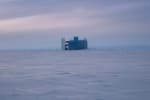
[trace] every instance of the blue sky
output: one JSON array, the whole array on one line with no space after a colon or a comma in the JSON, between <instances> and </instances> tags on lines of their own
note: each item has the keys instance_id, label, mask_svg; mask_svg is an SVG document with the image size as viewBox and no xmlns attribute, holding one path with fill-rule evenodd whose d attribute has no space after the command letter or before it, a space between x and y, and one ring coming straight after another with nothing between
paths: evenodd
<instances>
[{"instance_id":1,"label":"blue sky","mask_svg":"<svg viewBox=\"0 0 150 100\"><path fill-rule=\"evenodd\" d=\"M61 37L66 37L64 38L71 39L75 34L82 38L86 37L89 41L89 46L92 48L110 47L141 46L150 46L150 1L148 0L0 0L0 49L42 49L42 48L46 49L50 48L54 49L56 48L60 48L60 41Z\"/></svg>"}]
</instances>

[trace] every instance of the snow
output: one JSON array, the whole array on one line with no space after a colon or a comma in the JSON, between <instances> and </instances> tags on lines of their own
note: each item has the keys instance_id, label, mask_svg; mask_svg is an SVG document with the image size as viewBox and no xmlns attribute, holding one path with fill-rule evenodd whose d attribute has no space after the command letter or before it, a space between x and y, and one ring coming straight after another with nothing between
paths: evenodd
<instances>
[{"instance_id":1,"label":"snow","mask_svg":"<svg viewBox=\"0 0 150 100\"><path fill-rule=\"evenodd\" d=\"M137 51L131 50L92 50L70 51L48 50L46 51L35 51L1 51L0 54L0 100L150 100L150 50L141 50Z\"/></svg>"}]
</instances>

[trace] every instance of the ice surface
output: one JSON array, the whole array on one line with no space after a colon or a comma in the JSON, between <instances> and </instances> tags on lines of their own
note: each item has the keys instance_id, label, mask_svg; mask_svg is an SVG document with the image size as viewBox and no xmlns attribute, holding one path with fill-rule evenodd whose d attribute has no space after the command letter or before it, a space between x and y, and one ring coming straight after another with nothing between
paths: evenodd
<instances>
[{"instance_id":1,"label":"ice surface","mask_svg":"<svg viewBox=\"0 0 150 100\"><path fill-rule=\"evenodd\" d=\"M130 50L92 50L70 51L61 51L57 50L55 51L1 51L0 54L0 100L150 100L150 50L142 50L138 51Z\"/></svg>"}]
</instances>

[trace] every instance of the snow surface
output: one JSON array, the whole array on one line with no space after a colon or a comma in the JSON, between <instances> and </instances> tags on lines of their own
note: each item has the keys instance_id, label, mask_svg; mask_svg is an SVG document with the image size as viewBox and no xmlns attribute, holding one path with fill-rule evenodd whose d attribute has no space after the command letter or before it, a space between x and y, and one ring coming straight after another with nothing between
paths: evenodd
<instances>
[{"instance_id":1,"label":"snow surface","mask_svg":"<svg viewBox=\"0 0 150 100\"><path fill-rule=\"evenodd\" d=\"M52 51L1 51L0 54L0 100L150 100L150 50L145 51L123 50L92 50L70 51L63 51L56 50Z\"/></svg>"}]
</instances>

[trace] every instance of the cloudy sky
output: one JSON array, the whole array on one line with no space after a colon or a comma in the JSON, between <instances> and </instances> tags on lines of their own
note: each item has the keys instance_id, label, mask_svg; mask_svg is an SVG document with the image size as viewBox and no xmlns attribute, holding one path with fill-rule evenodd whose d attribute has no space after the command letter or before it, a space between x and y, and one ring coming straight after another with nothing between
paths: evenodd
<instances>
[{"instance_id":1,"label":"cloudy sky","mask_svg":"<svg viewBox=\"0 0 150 100\"><path fill-rule=\"evenodd\" d=\"M0 49L46 49L50 48L54 49L56 48L60 48L60 41L61 37L66 37L64 38L71 39L74 35L78 35L82 38L86 37L89 41L89 45L91 48L112 47L119 47L146 46L150 46L150 0L0 0Z\"/></svg>"}]
</instances>

